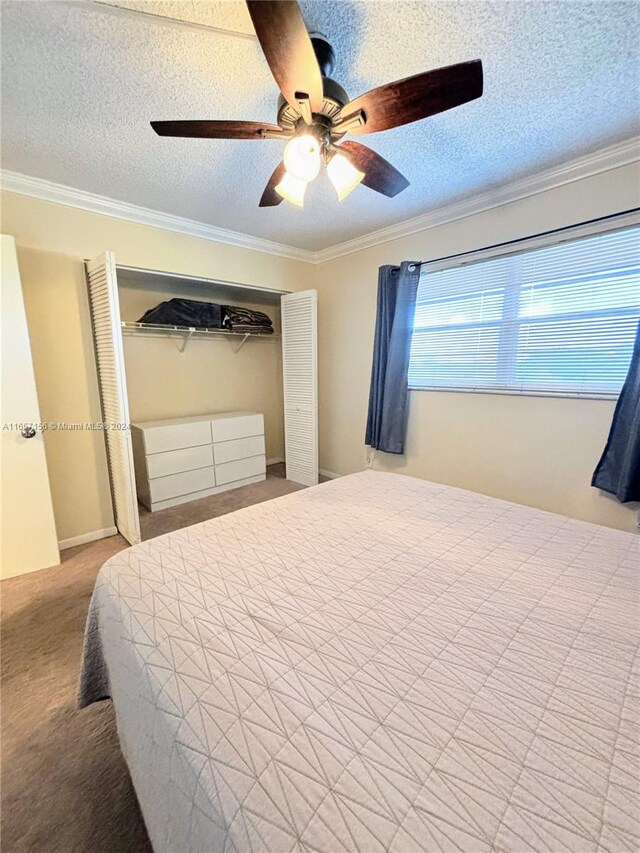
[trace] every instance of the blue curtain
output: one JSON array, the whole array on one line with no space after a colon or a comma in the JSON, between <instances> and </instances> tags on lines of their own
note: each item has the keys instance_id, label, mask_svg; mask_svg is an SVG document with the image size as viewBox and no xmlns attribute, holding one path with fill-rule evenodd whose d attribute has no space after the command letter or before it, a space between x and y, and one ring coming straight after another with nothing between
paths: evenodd
<instances>
[{"instance_id":1,"label":"blue curtain","mask_svg":"<svg viewBox=\"0 0 640 853\"><path fill-rule=\"evenodd\" d=\"M592 479L593 486L615 495L621 502L640 501L640 323L639 323L632 357L628 374L617 403L607 443Z\"/></svg>"},{"instance_id":2,"label":"blue curtain","mask_svg":"<svg viewBox=\"0 0 640 853\"><path fill-rule=\"evenodd\" d=\"M388 453L403 454L408 414L408 370L417 290L420 273L420 263L403 262L401 266L384 266L379 269L377 312L367 425L366 429L365 444Z\"/></svg>"}]
</instances>

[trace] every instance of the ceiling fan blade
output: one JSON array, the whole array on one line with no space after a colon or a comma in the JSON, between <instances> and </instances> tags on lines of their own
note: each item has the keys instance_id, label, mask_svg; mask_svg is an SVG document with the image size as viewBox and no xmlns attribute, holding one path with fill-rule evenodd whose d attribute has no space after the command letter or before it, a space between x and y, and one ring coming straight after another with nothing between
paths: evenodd
<instances>
[{"instance_id":1,"label":"ceiling fan blade","mask_svg":"<svg viewBox=\"0 0 640 853\"><path fill-rule=\"evenodd\" d=\"M184 121L152 121L151 126L159 136L198 138L239 139L259 139L264 138L264 134L275 135L283 133L282 129L276 125L247 121L188 120Z\"/></svg>"},{"instance_id":2,"label":"ceiling fan blade","mask_svg":"<svg viewBox=\"0 0 640 853\"><path fill-rule=\"evenodd\" d=\"M309 99L311 111L320 112L324 101L322 78L314 50L297 2L293 0L247 0L248 10L253 22L257 36L273 76L287 102L300 112L299 100Z\"/></svg>"},{"instance_id":3,"label":"ceiling fan blade","mask_svg":"<svg viewBox=\"0 0 640 853\"><path fill-rule=\"evenodd\" d=\"M366 119L364 124L348 129L351 134L363 134L386 130L425 118L458 106L481 96L483 91L483 73L481 60L475 60L430 71L384 85L359 96L342 109L341 119L345 120L359 111L364 111Z\"/></svg>"},{"instance_id":4,"label":"ceiling fan blade","mask_svg":"<svg viewBox=\"0 0 640 853\"><path fill-rule=\"evenodd\" d=\"M409 181L391 164L373 150L355 141L348 140L343 142L336 149L346 156L355 167L366 175L362 180L362 184L377 192L389 197L394 197L409 186Z\"/></svg>"},{"instance_id":5,"label":"ceiling fan blade","mask_svg":"<svg viewBox=\"0 0 640 853\"><path fill-rule=\"evenodd\" d=\"M259 207L269 207L278 205L283 201L283 197L275 191L275 187L279 184L286 171L284 163L282 161L276 168L269 179L266 186L259 203Z\"/></svg>"}]
</instances>

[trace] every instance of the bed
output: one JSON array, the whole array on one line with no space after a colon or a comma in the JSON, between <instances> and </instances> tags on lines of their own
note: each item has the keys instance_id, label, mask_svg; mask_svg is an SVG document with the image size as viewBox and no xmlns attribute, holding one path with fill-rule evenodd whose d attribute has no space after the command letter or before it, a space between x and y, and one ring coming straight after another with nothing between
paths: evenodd
<instances>
[{"instance_id":1,"label":"bed","mask_svg":"<svg viewBox=\"0 0 640 853\"><path fill-rule=\"evenodd\" d=\"M450 487L368 470L137 544L109 559L99 573L88 617L79 701L81 707L109 696L114 701L120 739L155 853L399 851L462 851L466 853L544 851L636 851L640 845L637 804L639 537Z\"/></svg>"}]
</instances>

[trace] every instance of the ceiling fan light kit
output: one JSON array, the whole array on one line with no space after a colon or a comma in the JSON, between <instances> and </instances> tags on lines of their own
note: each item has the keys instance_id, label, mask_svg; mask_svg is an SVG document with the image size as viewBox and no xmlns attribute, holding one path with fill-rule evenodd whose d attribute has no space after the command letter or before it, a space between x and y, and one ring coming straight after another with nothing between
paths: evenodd
<instances>
[{"instance_id":1,"label":"ceiling fan light kit","mask_svg":"<svg viewBox=\"0 0 640 853\"><path fill-rule=\"evenodd\" d=\"M483 91L483 73L481 60L461 63L419 74L378 87L350 101L344 89L330 77L335 61L333 48L323 35L307 32L298 4L293 0L246 0L261 47L274 78L280 89L276 125L246 121L159 121L150 123L158 135L195 138L250 139L279 139L287 141L283 158L272 174L259 202L260 207L273 207L284 199L302 208L307 184L316 178L323 164L341 202L359 183L388 197L394 197L409 185L409 181L387 161L371 149L358 142L342 139L347 133L358 135L386 130L426 118L480 97Z\"/></svg>"},{"instance_id":2,"label":"ceiling fan light kit","mask_svg":"<svg viewBox=\"0 0 640 853\"><path fill-rule=\"evenodd\" d=\"M280 181L275 187L275 191L280 197L299 207L304 207L304 196L307 186L307 181L298 178L286 170Z\"/></svg>"},{"instance_id":3,"label":"ceiling fan light kit","mask_svg":"<svg viewBox=\"0 0 640 853\"><path fill-rule=\"evenodd\" d=\"M364 179L365 173L355 168L348 158L341 153L336 149L327 164L327 174L337 193L338 200L341 201Z\"/></svg>"},{"instance_id":4,"label":"ceiling fan light kit","mask_svg":"<svg viewBox=\"0 0 640 853\"><path fill-rule=\"evenodd\" d=\"M321 143L315 136L309 133L303 133L288 141L284 151L284 162L287 172L297 178L308 183L318 175L321 164Z\"/></svg>"}]
</instances>

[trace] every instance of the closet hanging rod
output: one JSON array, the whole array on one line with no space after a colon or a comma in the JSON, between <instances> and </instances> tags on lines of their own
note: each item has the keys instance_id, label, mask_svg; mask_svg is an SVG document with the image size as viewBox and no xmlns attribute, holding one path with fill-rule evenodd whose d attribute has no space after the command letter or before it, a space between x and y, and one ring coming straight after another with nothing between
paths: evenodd
<instances>
[{"instance_id":1,"label":"closet hanging rod","mask_svg":"<svg viewBox=\"0 0 640 853\"><path fill-rule=\"evenodd\" d=\"M195 335L200 335L223 338L242 338L235 350L237 352L249 338L258 338L274 340L280 340L282 335L257 332L236 331L224 329L210 329L182 326L121 321L121 326L123 333L133 334L146 332L179 335L183 336L183 342L180 348L180 353L184 351L189 340Z\"/></svg>"}]
</instances>

